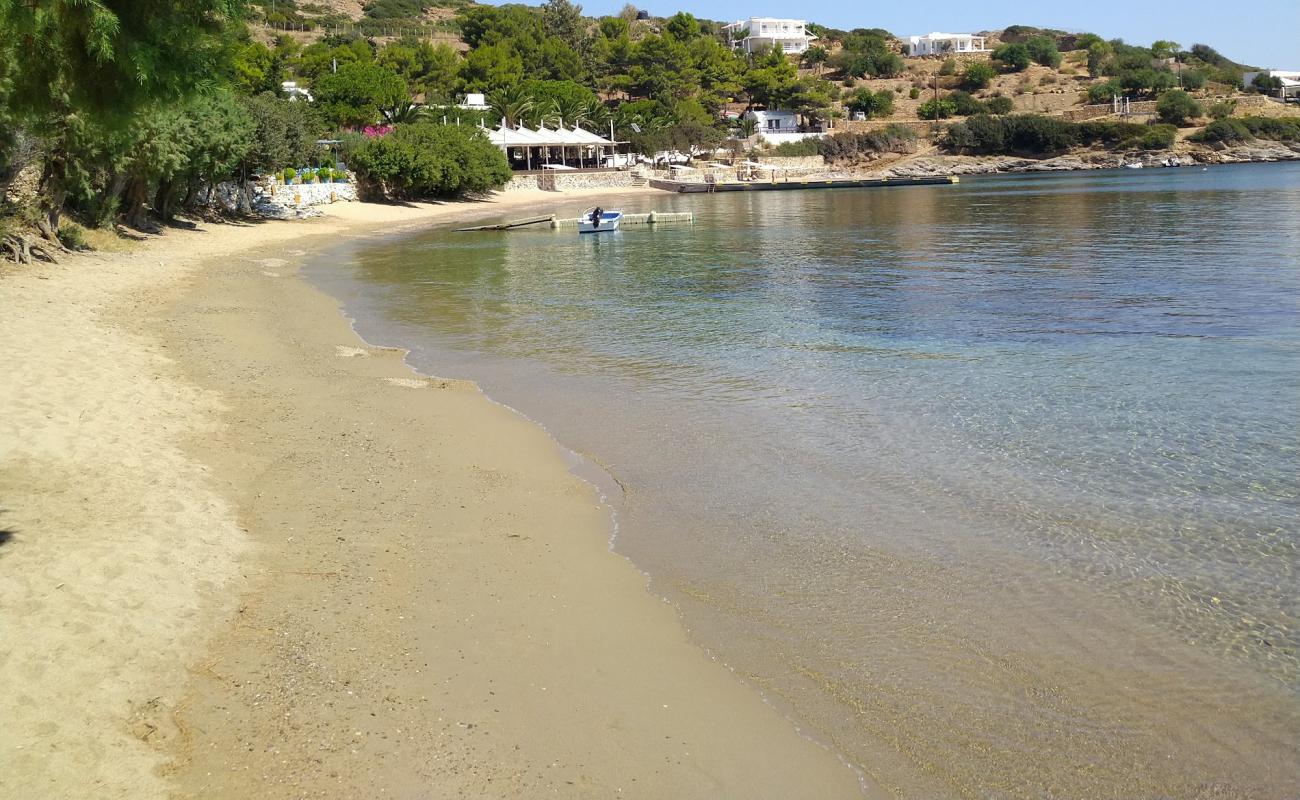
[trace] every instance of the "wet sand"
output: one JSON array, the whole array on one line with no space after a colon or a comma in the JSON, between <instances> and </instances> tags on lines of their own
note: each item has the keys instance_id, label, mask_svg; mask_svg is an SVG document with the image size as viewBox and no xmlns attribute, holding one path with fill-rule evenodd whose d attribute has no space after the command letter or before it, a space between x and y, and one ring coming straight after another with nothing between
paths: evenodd
<instances>
[{"instance_id":1,"label":"wet sand","mask_svg":"<svg viewBox=\"0 0 1300 800\"><path fill-rule=\"evenodd\" d=\"M19 797L401 797L424 796L830 797L859 795L858 777L688 639L673 608L646 591L644 576L608 549L609 517L594 489L570 474L563 453L542 429L485 398L472 384L418 376L402 363L402 352L371 346L356 338L334 301L297 277L298 265L346 235L367 235L557 201L529 192L490 205L334 206L325 220L171 231L128 254L85 256L0 278L3 392L0 399L0 670L0 716L6 720L0 795Z\"/></svg>"}]
</instances>

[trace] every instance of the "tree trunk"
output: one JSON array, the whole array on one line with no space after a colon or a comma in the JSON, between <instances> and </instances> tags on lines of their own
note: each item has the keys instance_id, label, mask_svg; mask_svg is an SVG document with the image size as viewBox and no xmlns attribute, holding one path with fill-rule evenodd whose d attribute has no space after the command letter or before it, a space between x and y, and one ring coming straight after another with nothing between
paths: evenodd
<instances>
[{"instance_id":1,"label":"tree trunk","mask_svg":"<svg viewBox=\"0 0 1300 800\"><path fill-rule=\"evenodd\" d=\"M126 225L137 230L146 230L150 229L147 211L148 187L145 179L133 175L128 181L123 194L123 220Z\"/></svg>"},{"instance_id":2,"label":"tree trunk","mask_svg":"<svg viewBox=\"0 0 1300 800\"><path fill-rule=\"evenodd\" d=\"M164 222L170 222L173 217L172 209L173 205L172 193L173 183L171 180L161 180L155 193L153 206L156 213Z\"/></svg>"}]
</instances>

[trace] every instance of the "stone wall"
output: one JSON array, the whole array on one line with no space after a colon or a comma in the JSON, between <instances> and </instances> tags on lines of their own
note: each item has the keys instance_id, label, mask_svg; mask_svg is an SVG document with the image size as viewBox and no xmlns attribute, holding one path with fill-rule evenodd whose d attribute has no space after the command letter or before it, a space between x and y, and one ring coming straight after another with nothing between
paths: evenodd
<instances>
[{"instance_id":1,"label":"stone wall","mask_svg":"<svg viewBox=\"0 0 1300 800\"><path fill-rule=\"evenodd\" d=\"M260 184L255 187L253 193L254 208L262 215L275 217L296 216L303 210L314 206L343 201L354 201L358 199L356 185L353 181L342 183L325 183L285 184L278 182L267 184Z\"/></svg>"},{"instance_id":2,"label":"stone wall","mask_svg":"<svg viewBox=\"0 0 1300 800\"><path fill-rule=\"evenodd\" d=\"M1069 121L1078 122L1110 116L1115 114L1111 103L1088 105L1080 108L1064 111L1061 116ZM1128 103L1127 110L1134 115L1154 115L1156 111L1156 101L1141 101Z\"/></svg>"},{"instance_id":3,"label":"stone wall","mask_svg":"<svg viewBox=\"0 0 1300 800\"><path fill-rule=\"evenodd\" d=\"M758 163L781 169L793 170L804 169L822 169L825 165L825 159L822 155L802 156L775 156L757 155L754 160Z\"/></svg>"},{"instance_id":4,"label":"stone wall","mask_svg":"<svg viewBox=\"0 0 1300 800\"><path fill-rule=\"evenodd\" d=\"M635 179L633 171L626 170L596 172L554 171L538 174L520 174L515 176L504 186L503 191L509 192L526 191L578 191L599 188L614 188L633 187Z\"/></svg>"}]
</instances>

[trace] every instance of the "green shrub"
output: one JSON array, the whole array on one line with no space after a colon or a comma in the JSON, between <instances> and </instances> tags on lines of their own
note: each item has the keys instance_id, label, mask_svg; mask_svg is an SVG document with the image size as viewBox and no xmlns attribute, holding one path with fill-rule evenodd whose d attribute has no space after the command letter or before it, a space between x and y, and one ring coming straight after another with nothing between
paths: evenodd
<instances>
[{"instance_id":1,"label":"green shrub","mask_svg":"<svg viewBox=\"0 0 1300 800\"><path fill-rule=\"evenodd\" d=\"M849 99L846 104L850 111L856 113L861 113L869 118L878 117L887 117L893 114L894 102L893 94L883 89L878 92L874 92L866 88L860 88Z\"/></svg>"},{"instance_id":2,"label":"green shrub","mask_svg":"<svg viewBox=\"0 0 1300 800\"><path fill-rule=\"evenodd\" d=\"M1190 141L1206 143L1215 142L1231 143L1247 141L1255 138L1243 120L1232 118L1213 121L1201 131L1188 137Z\"/></svg>"},{"instance_id":3,"label":"green shrub","mask_svg":"<svg viewBox=\"0 0 1300 800\"><path fill-rule=\"evenodd\" d=\"M291 184L297 177L297 172L291 168L285 168L282 173L281 176L286 184Z\"/></svg>"},{"instance_id":4,"label":"green shrub","mask_svg":"<svg viewBox=\"0 0 1300 800\"><path fill-rule=\"evenodd\" d=\"M965 91L958 90L950 93L946 98L953 106L953 113L957 116L969 116L985 112L985 107L983 103Z\"/></svg>"},{"instance_id":5,"label":"green shrub","mask_svg":"<svg viewBox=\"0 0 1300 800\"><path fill-rule=\"evenodd\" d=\"M1067 149L1079 141L1078 126L1063 120L1039 115L1013 115L999 118L1006 127L1006 142L1013 151L1041 154L1054 153Z\"/></svg>"},{"instance_id":6,"label":"green shrub","mask_svg":"<svg viewBox=\"0 0 1300 800\"><path fill-rule=\"evenodd\" d=\"M1005 115L1012 112L1014 104L1010 97L999 96L992 98L984 103L985 110L988 114L999 115Z\"/></svg>"},{"instance_id":7,"label":"green shrub","mask_svg":"<svg viewBox=\"0 0 1300 800\"><path fill-rule=\"evenodd\" d=\"M874 130L861 133L842 133L817 140L820 153L829 161L852 160L860 154L886 152L906 153L914 150L918 136L916 132L905 126L893 124Z\"/></svg>"},{"instance_id":8,"label":"green shrub","mask_svg":"<svg viewBox=\"0 0 1300 800\"><path fill-rule=\"evenodd\" d=\"M60 242L66 247L71 250L89 250L90 248L84 237L82 229L74 225L64 224L58 230L57 235Z\"/></svg>"},{"instance_id":9,"label":"green shrub","mask_svg":"<svg viewBox=\"0 0 1300 800\"><path fill-rule=\"evenodd\" d=\"M1230 101L1220 101L1213 104L1208 108L1208 113L1213 119L1218 120L1229 117L1235 112L1236 106L1236 101L1228 100Z\"/></svg>"},{"instance_id":10,"label":"green shrub","mask_svg":"<svg viewBox=\"0 0 1300 800\"><path fill-rule=\"evenodd\" d=\"M332 179L333 170L328 167L320 167L315 173L317 180L321 183L329 183Z\"/></svg>"},{"instance_id":11,"label":"green shrub","mask_svg":"<svg viewBox=\"0 0 1300 800\"><path fill-rule=\"evenodd\" d=\"M1201 116L1203 112L1201 106L1184 91L1175 89L1165 92L1157 102L1156 111L1162 122L1180 126L1186 124L1189 119Z\"/></svg>"},{"instance_id":12,"label":"green shrub","mask_svg":"<svg viewBox=\"0 0 1300 800\"><path fill-rule=\"evenodd\" d=\"M920 104L917 111L919 118L924 119L935 120L948 118L952 116L956 113L956 107L954 103L946 98L941 99L930 99Z\"/></svg>"},{"instance_id":13,"label":"green shrub","mask_svg":"<svg viewBox=\"0 0 1300 800\"><path fill-rule=\"evenodd\" d=\"M912 87L909 91L908 95L910 99L914 100L918 98L920 93L918 87Z\"/></svg>"},{"instance_id":14,"label":"green shrub","mask_svg":"<svg viewBox=\"0 0 1300 800\"><path fill-rule=\"evenodd\" d=\"M992 66L984 62L975 62L968 65L963 74L961 82L962 88L971 91L975 91L986 88L997 73Z\"/></svg>"},{"instance_id":15,"label":"green shrub","mask_svg":"<svg viewBox=\"0 0 1300 800\"><path fill-rule=\"evenodd\" d=\"M503 153L475 128L469 127L417 123L397 126L391 133L368 141L356 149L350 159L350 165L371 189L382 195L398 198L447 197L484 192L502 185L511 178L511 171Z\"/></svg>"},{"instance_id":16,"label":"green shrub","mask_svg":"<svg viewBox=\"0 0 1300 800\"><path fill-rule=\"evenodd\" d=\"M1198 70L1188 70L1183 72L1181 78L1182 86L1187 89L1197 90L1203 88L1207 81L1206 74Z\"/></svg>"},{"instance_id":17,"label":"green shrub","mask_svg":"<svg viewBox=\"0 0 1300 800\"><path fill-rule=\"evenodd\" d=\"M777 145L769 151L770 155L785 157L798 157L819 155L821 151L818 146L818 140L810 138L796 141L784 142Z\"/></svg>"},{"instance_id":18,"label":"green shrub","mask_svg":"<svg viewBox=\"0 0 1300 800\"><path fill-rule=\"evenodd\" d=\"M939 71L939 75L944 76L950 76L955 74L957 69L957 64L956 60L952 58L947 58L942 64Z\"/></svg>"},{"instance_id":19,"label":"green shrub","mask_svg":"<svg viewBox=\"0 0 1300 800\"><path fill-rule=\"evenodd\" d=\"M1137 146L1146 150L1163 150L1172 147L1176 138L1176 126L1167 124L1147 125L1147 129L1138 140Z\"/></svg>"},{"instance_id":20,"label":"green shrub","mask_svg":"<svg viewBox=\"0 0 1300 800\"><path fill-rule=\"evenodd\" d=\"M1025 41L1024 45L1033 61L1041 65L1056 68L1060 65L1062 57L1054 40L1045 36L1035 36Z\"/></svg>"},{"instance_id":21,"label":"green shrub","mask_svg":"<svg viewBox=\"0 0 1300 800\"><path fill-rule=\"evenodd\" d=\"M347 182L348 178L348 174L344 171L336 169L332 169L331 172L331 179L335 182Z\"/></svg>"},{"instance_id":22,"label":"green shrub","mask_svg":"<svg viewBox=\"0 0 1300 800\"><path fill-rule=\"evenodd\" d=\"M1271 140L1291 142L1300 141L1300 120L1293 118L1245 117L1240 120L1250 133L1257 137Z\"/></svg>"},{"instance_id":23,"label":"green shrub","mask_svg":"<svg viewBox=\"0 0 1300 800\"><path fill-rule=\"evenodd\" d=\"M1001 45L993 51L992 57L1004 65L1008 71L1019 72L1028 68L1031 62L1030 50L1023 44L1014 43Z\"/></svg>"},{"instance_id":24,"label":"green shrub","mask_svg":"<svg viewBox=\"0 0 1300 800\"><path fill-rule=\"evenodd\" d=\"M1108 82L1104 82L1091 85L1086 92L1090 103L1099 104L1112 102L1114 95L1122 94L1122 89L1114 83Z\"/></svg>"},{"instance_id":25,"label":"green shrub","mask_svg":"<svg viewBox=\"0 0 1300 800\"><path fill-rule=\"evenodd\" d=\"M969 152L991 154L1003 153L1006 149L1006 127L1002 120L986 115L975 115L963 123L957 123L949 126L943 145L954 152Z\"/></svg>"}]
</instances>

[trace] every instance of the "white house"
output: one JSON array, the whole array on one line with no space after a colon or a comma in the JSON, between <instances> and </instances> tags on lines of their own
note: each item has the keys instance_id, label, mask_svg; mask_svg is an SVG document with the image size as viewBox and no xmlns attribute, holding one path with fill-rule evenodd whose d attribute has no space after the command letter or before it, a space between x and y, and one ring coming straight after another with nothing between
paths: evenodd
<instances>
[{"instance_id":1,"label":"white house","mask_svg":"<svg viewBox=\"0 0 1300 800\"><path fill-rule=\"evenodd\" d=\"M747 20L740 20L723 27L733 48L741 49L748 53L772 48L779 44L786 53L802 54L817 37L807 34L807 24L806 20L759 17L752 17Z\"/></svg>"},{"instance_id":2,"label":"white house","mask_svg":"<svg viewBox=\"0 0 1300 800\"><path fill-rule=\"evenodd\" d=\"M798 123L797 116L794 112L783 110L750 110L745 113L743 117L756 120L755 132L760 134L767 133L793 133L798 131Z\"/></svg>"},{"instance_id":3,"label":"white house","mask_svg":"<svg viewBox=\"0 0 1300 800\"><path fill-rule=\"evenodd\" d=\"M303 88L299 87L295 81L282 81L282 93L290 100L303 100L310 102L314 99L309 91Z\"/></svg>"},{"instance_id":4,"label":"white house","mask_svg":"<svg viewBox=\"0 0 1300 800\"><path fill-rule=\"evenodd\" d=\"M489 107L484 93L467 93L464 101L458 106L461 108L475 110L487 110Z\"/></svg>"},{"instance_id":5,"label":"white house","mask_svg":"<svg viewBox=\"0 0 1300 800\"><path fill-rule=\"evenodd\" d=\"M1284 99L1300 97L1300 71L1274 70L1249 71L1243 74L1243 88L1250 88L1257 75L1263 74L1270 77L1278 78L1281 82L1280 96Z\"/></svg>"},{"instance_id":6,"label":"white house","mask_svg":"<svg viewBox=\"0 0 1300 800\"><path fill-rule=\"evenodd\" d=\"M905 39L908 56L941 55L988 52L985 37L969 34L961 34L933 32L925 35L910 36Z\"/></svg>"}]
</instances>

